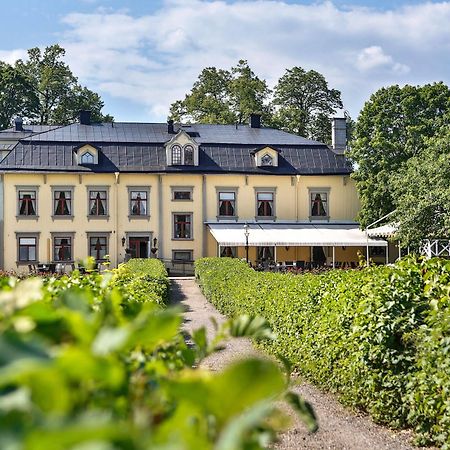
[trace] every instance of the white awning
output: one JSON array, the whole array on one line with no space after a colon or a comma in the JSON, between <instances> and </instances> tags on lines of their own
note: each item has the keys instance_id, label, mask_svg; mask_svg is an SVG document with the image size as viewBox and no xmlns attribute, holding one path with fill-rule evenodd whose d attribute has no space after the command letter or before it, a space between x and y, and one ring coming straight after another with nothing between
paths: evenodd
<instances>
[{"instance_id":1,"label":"white awning","mask_svg":"<svg viewBox=\"0 0 450 450\"><path fill-rule=\"evenodd\" d=\"M396 224L388 224L386 225L380 226L376 228L366 230L370 238L371 237L379 237L388 238L394 236L395 234L398 230L398 225Z\"/></svg>"},{"instance_id":2,"label":"white awning","mask_svg":"<svg viewBox=\"0 0 450 450\"><path fill-rule=\"evenodd\" d=\"M267 224L251 223L249 227L248 246L255 246L356 246L387 246L387 242L383 240L377 240L366 236L366 233L358 228L354 225L310 224ZM208 224L211 233L220 246L246 246L246 241L243 224Z\"/></svg>"}]
</instances>

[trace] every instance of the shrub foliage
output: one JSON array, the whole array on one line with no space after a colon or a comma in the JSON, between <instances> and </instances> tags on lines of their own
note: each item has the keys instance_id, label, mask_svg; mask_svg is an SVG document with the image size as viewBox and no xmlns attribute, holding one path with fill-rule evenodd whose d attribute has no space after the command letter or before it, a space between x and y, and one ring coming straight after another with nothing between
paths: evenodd
<instances>
[{"instance_id":1,"label":"shrub foliage","mask_svg":"<svg viewBox=\"0 0 450 450\"><path fill-rule=\"evenodd\" d=\"M168 296L168 276L161 262L155 261L134 260L106 274L74 272L71 276L18 279L10 277L0 278L0 448L10 450L133 449L261 449L271 442L284 420L272 401L284 398L299 411L312 430L316 426L310 407L286 391L287 379L275 363L265 360L249 359L234 363L221 373L213 374L194 368L206 356L215 351L220 339L232 336L271 337L266 321L245 317L226 323L213 342L207 342L205 329L197 330L192 337L192 345L187 346L180 331L181 316L178 310L164 307Z\"/></svg>"},{"instance_id":2,"label":"shrub foliage","mask_svg":"<svg viewBox=\"0 0 450 450\"><path fill-rule=\"evenodd\" d=\"M376 421L396 427L415 426L419 442L434 443L450 449L450 261L435 259L427 261L406 259L391 267L373 267L358 271L332 271L319 275L293 275L255 272L240 261L224 258L206 258L196 262L196 275L205 295L224 313L232 317L242 314L259 315L265 318L278 338L261 344L268 350L289 360L294 367L310 380L338 394L345 403L368 411Z\"/></svg>"}]
</instances>

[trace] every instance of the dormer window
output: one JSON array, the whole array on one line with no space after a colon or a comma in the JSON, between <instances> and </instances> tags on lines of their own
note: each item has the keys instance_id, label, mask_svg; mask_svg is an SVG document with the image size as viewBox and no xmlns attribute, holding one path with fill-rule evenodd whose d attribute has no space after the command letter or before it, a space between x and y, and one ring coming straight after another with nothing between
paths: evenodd
<instances>
[{"instance_id":1,"label":"dormer window","mask_svg":"<svg viewBox=\"0 0 450 450\"><path fill-rule=\"evenodd\" d=\"M265 154L261 159L261 165L264 166L273 166L273 158L269 154Z\"/></svg>"},{"instance_id":2,"label":"dormer window","mask_svg":"<svg viewBox=\"0 0 450 450\"><path fill-rule=\"evenodd\" d=\"M97 165L99 160L99 154L100 148L91 144L83 144L74 148L76 160L77 165Z\"/></svg>"},{"instance_id":3,"label":"dormer window","mask_svg":"<svg viewBox=\"0 0 450 450\"><path fill-rule=\"evenodd\" d=\"M182 129L165 144L166 151L167 165L188 166L199 166L199 145L192 136Z\"/></svg>"},{"instance_id":4,"label":"dormer window","mask_svg":"<svg viewBox=\"0 0 450 450\"><path fill-rule=\"evenodd\" d=\"M182 149L180 145L176 144L172 146L172 164L175 165L181 165L182 163Z\"/></svg>"},{"instance_id":5,"label":"dormer window","mask_svg":"<svg viewBox=\"0 0 450 450\"><path fill-rule=\"evenodd\" d=\"M278 163L280 150L268 146L264 146L251 152L255 159L255 163L256 167L277 167Z\"/></svg>"},{"instance_id":6,"label":"dormer window","mask_svg":"<svg viewBox=\"0 0 450 450\"><path fill-rule=\"evenodd\" d=\"M93 164L94 162L94 156L89 152L85 152L81 157L80 163L83 164Z\"/></svg>"},{"instance_id":7,"label":"dormer window","mask_svg":"<svg viewBox=\"0 0 450 450\"><path fill-rule=\"evenodd\" d=\"M187 165L193 165L194 163L194 150L193 146L188 144L184 148L184 164Z\"/></svg>"}]
</instances>

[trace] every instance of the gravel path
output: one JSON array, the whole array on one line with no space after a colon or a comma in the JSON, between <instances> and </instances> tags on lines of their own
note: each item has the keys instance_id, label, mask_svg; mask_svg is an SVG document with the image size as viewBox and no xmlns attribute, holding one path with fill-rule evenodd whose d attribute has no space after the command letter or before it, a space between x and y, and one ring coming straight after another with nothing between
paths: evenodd
<instances>
[{"instance_id":1,"label":"gravel path","mask_svg":"<svg viewBox=\"0 0 450 450\"><path fill-rule=\"evenodd\" d=\"M412 434L406 431L402 432L395 432L389 429L374 424L367 416L349 411L340 404L332 395L324 393L308 383L302 383L293 389L300 394L313 405L319 422L319 431L314 434L309 434L301 422L295 419L292 428L282 435L279 443L275 446L277 450L311 449L356 450L398 450L419 449L411 444ZM227 319L215 309L205 298L193 278L174 278L171 282L171 294L172 304L180 304L185 309L183 329L188 333L204 325L209 338L213 337L215 332L211 317L220 323ZM202 365L214 371L219 371L234 359L258 354L248 339L235 339L227 342L225 350L206 359Z\"/></svg>"}]
</instances>

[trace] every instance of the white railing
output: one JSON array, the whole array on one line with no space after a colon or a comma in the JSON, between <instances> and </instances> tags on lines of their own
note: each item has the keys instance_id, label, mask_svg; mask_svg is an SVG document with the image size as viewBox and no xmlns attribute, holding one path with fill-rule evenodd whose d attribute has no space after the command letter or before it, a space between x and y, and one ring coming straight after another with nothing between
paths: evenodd
<instances>
[{"instance_id":1,"label":"white railing","mask_svg":"<svg viewBox=\"0 0 450 450\"><path fill-rule=\"evenodd\" d=\"M437 240L424 240L420 248L420 253L424 255L428 258L437 257L446 257L450 256L450 240L441 240L435 239Z\"/></svg>"}]
</instances>

